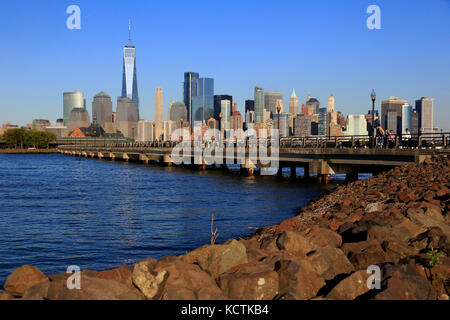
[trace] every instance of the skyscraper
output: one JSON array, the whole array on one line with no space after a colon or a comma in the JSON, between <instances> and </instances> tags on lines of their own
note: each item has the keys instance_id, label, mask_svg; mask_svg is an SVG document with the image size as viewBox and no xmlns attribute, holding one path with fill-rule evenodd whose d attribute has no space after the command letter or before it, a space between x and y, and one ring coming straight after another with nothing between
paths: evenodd
<instances>
[{"instance_id":1,"label":"skyscraper","mask_svg":"<svg viewBox=\"0 0 450 320\"><path fill-rule=\"evenodd\" d=\"M97 119L98 124L103 128L105 132L110 133L114 132L113 126L112 115L112 102L110 96L103 92L99 92L94 98L92 104L92 117Z\"/></svg>"},{"instance_id":2,"label":"skyscraper","mask_svg":"<svg viewBox=\"0 0 450 320\"><path fill-rule=\"evenodd\" d=\"M67 125L68 123L71 111L76 108L85 108L85 100L82 92L78 92L76 91L74 92L67 92L63 93L63 117L64 125Z\"/></svg>"},{"instance_id":3,"label":"skyscraper","mask_svg":"<svg viewBox=\"0 0 450 320\"><path fill-rule=\"evenodd\" d=\"M214 95L214 119L218 121L220 121L220 117L219 116L221 112L221 102L222 100L226 100L233 101L233 99L231 95Z\"/></svg>"},{"instance_id":4,"label":"skyscraper","mask_svg":"<svg viewBox=\"0 0 450 320\"><path fill-rule=\"evenodd\" d=\"M434 98L423 97L420 99L415 101L415 107L419 115L419 127L420 133L434 133L434 116L433 112L434 106Z\"/></svg>"},{"instance_id":5,"label":"skyscraper","mask_svg":"<svg viewBox=\"0 0 450 320\"><path fill-rule=\"evenodd\" d=\"M255 85L254 92L254 96L255 116L255 122L256 124L265 122L264 121L264 92L263 88L256 86Z\"/></svg>"},{"instance_id":6,"label":"skyscraper","mask_svg":"<svg viewBox=\"0 0 450 320\"><path fill-rule=\"evenodd\" d=\"M364 115L348 115L347 118L347 128L346 135L350 136L353 135L368 135L367 126L367 122Z\"/></svg>"},{"instance_id":7,"label":"skyscraper","mask_svg":"<svg viewBox=\"0 0 450 320\"><path fill-rule=\"evenodd\" d=\"M135 46L131 46L131 25L129 21L129 41L128 45L124 47L123 56L123 70L122 93L122 98L127 98L131 99L135 106L137 110L138 121L139 119L139 100L137 83L136 60L136 55Z\"/></svg>"},{"instance_id":8,"label":"skyscraper","mask_svg":"<svg viewBox=\"0 0 450 320\"><path fill-rule=\"evenodd\" d=\"M137 138L137 130L138 118L137 109L131 99L127 98L121 98L119 97L117 102L116 117L117 128L125 137L132 138Z\"/></svg>"},{"instance_id":9,"label":"skyscraper","mask_svg":"<svg viewBox=\"0 0 450 320\"><path fill-rule=\"evenodd\" d=\"M264 95L264 106L265 110L269 111L273 115L277 113L276 106L277 108L277 104L281 99L281 106L283 106L283 97L282 93L274 92L265 92ZM284 112L282 108L280 112Z\"/></svg>"},{"instance_id":10,"label":"skyscraper","mask_svg":"<svg viewBox=\"0 0 450 320\"><path fill-rule=\"evenodd\" d=\"M169 108L168 121L173 121L177 122L181 120L182 119L187 122L187 110L185 105L181 102L172 102Z\"/></svg>"},{"instance_id":11,"label":"skyscraper","mask_svg":"<svg viewBox=\"0 0 450 320\"><path fill-rule=\"evenodd\" d=\"M305 107L305 108L310 107L312 108L313 114L317 114L319 113L320 103L316 98L311 98L311 97L309 94L306 102Z\"/></svg>"},{"instance_id":12,"label":"skyscraper","mask_svg":"<svg viewBox=\"0 0 450 320\"><path fill-rule=\"evenodd\" d=\"M335 100L333 95L332 93L328 99L328 112L335 112Z\"/></svg>"},{"instance_id":13,"label":"skyscraper","mask_svg":"<svg viewBox=\"0 0 450 320\"><path fill-rule=\"evenodd\" d=\"M406 131L407 128L410 133L411 133L412 127L412 106L408 104L406 104L402 106L402 126L401 131L403 135Z\"/></svg>"},{"instance_id":14,"label":"skyscraper","mask_svg":"<svg viewBox=\"0 0 450 320\"><path fill-rule=\"evenodd\" d=\"M397 121L396 128L401 128L401 122L402 106L408 103L406 100L401 99L394 97L389 97L391 98L387 100L383 100L381 103L381 127L384 129L388 128L387 123L387 113L390 112L395 112L397 117ZM391 114L391 123L392 125L393 118L394 114ZM394 131L395 134L399 134L401 132L398 132Z\"/></svg>"},{"instance_id":15,"label":"skyscraper","mask_svg":"<svg viewBox=\"0 0 450 320\"><path fill-rule=\"evenodd\" d=\"M322 135L323 136L327 135L327 108L321 108L319 109L318 118L318 135Z\"/></svg>"},{"instance_id":16,"label":"skyscraper","mask_svg":"<svg viewBox=\"0 0 450 320\"><path fill-rule=\"evenodd\" d=\"M294 117L297 116L299 109L298 107L299 105L298 99L295 93L295 89L293 89L290 99L289 108L289 113L291 114L289 126L290 130L290 134L294 134Z\"/></svg>"},{"instance_id":17,"label":"skyscraper","mask_svg":"<svg viewBox=\"0 0 450 320\"><path fill-rule=\"evenodd\" d=\"M210 78L200 78L198 81L198 94L192 98L192 120L194 125L206 123L206 121L213 117L214 117L214 79Z\"/></svg>"},{"instance_id":18,"label":"skyscraper","mask_svg":"<svg viewBox=\"0 0 450 320\"><path fill-rule=\"evenodd\" d=\"M155 135L157 139L160 137L163 132L163 93L161 88L156 88L155 101Z\"/></svg>"},{"instance_id":19,"label":"skyscraper","mask_svg":"<svg viewBox=\"0 0 450 320\"><path fill-rule=\"evenodd\" d=\"M225 132L230 129L230 117L231 101L229 100L222 100L221 103L221 111L222 115L221 124L221 130Z\"/></svg>"},{"instance_id":20,"label":"skyscraper","mask_svg":"<svg viewBox=\"0 0 450 320\"><path fill-rule=\"evenodd\" d=\"M188 121L192 130L193 122L193 116L192 105L193 97L194 97L198 95L198 87L199 75L198 73L190 72L185 72L184 75L183 93L184 103L186 105L187 111Z\"/></svg>"}]
</instances>

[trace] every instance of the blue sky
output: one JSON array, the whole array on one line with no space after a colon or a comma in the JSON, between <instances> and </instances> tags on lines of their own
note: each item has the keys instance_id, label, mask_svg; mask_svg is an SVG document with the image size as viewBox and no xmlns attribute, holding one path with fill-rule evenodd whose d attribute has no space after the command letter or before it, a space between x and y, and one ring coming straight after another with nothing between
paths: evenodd
<instances>
[{"instance_id":1,"label":"blue sky","mask_svg":"<svg viewBox=\"0 0 450 320\"><path fill-rule=\"evenodd\" d=\"M128 18L132 19L132 42L136 47L141 117L153 121L155 88L162 87L164 96L164 118L171 100L181 100L183 75L185 71L199 72L201 76L215 78L215 94L232 94L242 112L245 99L253 98L254 85L262 86L266 90L283 92L286 106L293 87L302 103L309 92L325 105L330 92L335 95L337 109L347 114L365 113L372 106L369 96L373 87L377 92L379 108L381 99L397 96L408 100L412 104L423 95L435 98L435 125L450 132L450 0L410 1L343 0L339 1L265 0L218 1L214 0L143 0L117 1L89 0L82 1L43 0L38 1L9 1L1 4L0 19L0 36L2 40L0 90L0 123L10 122L23 125L35 118L46 118L53 122L62 115L62 93L76 89L85 93L89 113L94 94L104 91L110 94L115 108L117 96L121 95L122 67L122 48L128 41ZM71 3L81 7L81 30L67 30L66 25L66 9ZM371 3L381 7L381 30L370 30L366 28L367 8Z\"/></svg>"}]
</instances>

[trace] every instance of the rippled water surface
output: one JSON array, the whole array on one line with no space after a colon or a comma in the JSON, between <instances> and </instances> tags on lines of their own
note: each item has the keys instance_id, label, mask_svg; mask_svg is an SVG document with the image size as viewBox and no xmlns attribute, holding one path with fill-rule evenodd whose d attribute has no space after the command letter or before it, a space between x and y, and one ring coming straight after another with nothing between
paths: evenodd
<instances>
[{"instance_id":1,"label":"rippled water surface","mask_svg":"<svg viewBox=\"0 0 450 320\"><path fill-rule=\"evenodd\" d=\"M14 269L24 264L33 264L47 274L65 272L68 265L77 265L84 269L102 270L132 263L149 256L157 258L167 255L178 255L210 242L211 213L215 214L215 223L219 231L218 242L252 233L248 227L261 227L277 223L294 215L296 210L320 194L320 186L271 177L242 177L217 171L198 172L180 168L167 168L128 163L102 161L51 154L47 155L0 155L0 286Z\"/></svg>"}]
</instances>

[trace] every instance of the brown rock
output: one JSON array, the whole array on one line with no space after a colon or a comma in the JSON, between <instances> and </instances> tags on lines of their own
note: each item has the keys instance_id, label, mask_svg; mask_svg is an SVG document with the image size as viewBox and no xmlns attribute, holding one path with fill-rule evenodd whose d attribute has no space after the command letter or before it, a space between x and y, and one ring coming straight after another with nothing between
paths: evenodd
<instances>
[{"instance_id":1,"label":"brown rock","mask_svg":"<svg viewBox=\"0 0 450 320\"><path fill-rule=\"evenodd\" d=\"M163 270L159 272L152 271L155 264L153 260L144 260L137 263L133 266L132 281L134 284L142 293L147 299L156 299L160 297L162 290L167 279L168 275L167 271Z\"/></svg>"},{"instance_id":2,"label":"brown rock","mask_svg":"<svg viewBox=\"0 0 450 320\"><path fill-rule=\"evenodd\" d=\"M47 298L48 294L48 290L50 283L49 279L45 278L39 283L32 286L27 289L23 295L22 299L27 300L43 300Z\"/></svg>"},{"instance_id":3,"label":"brown rock","mask_svg":"<svg viewBox=\"0 0 450 320\"><path fill-rule=\"evenodd\" d=\"M5 291L1 290L0 291L0 301L5 300L11 300L15 298L12 295Z\"/></svg>"},{"instance_id":4,"label":"brown rock","mask_svg":"<svg viewBox=\"0 0 450 320\"><path fill-rule=\"evenodd\" d=\"M46 277L40 270L33 266L29 265L24 265L14 270L7 278L4 285L5 290L9 293L14 296L22 296L28 288L40 282L46 278Z\"/></svg>"},{"instance_id":5,"label":"brown rock","mask_svg":"<svg viewBox=\"0 0 450 320\"><path fill-rule=\"evenodd\" d=\"M261 244L261 249L271 252L276 252L280 250L277 245L277 237L270 237L265 239L264 239Z\"/></svg>"},{"instance_id":6,"label":"brown rock","mask_svg":"<svg viewBox=\"0 0 450 320\"><path fill-rule=\"evenodd\" d=\"M410 219L419 225L427 228L436 227L440 228L446 237L450 239L450 228L445 222L438 218L433 217L435 216L430 211L428 215L423 213L423 211L419 209L419 210L411 208L407 210L407 214ZM432 209L430 210L434 210L436 209Z\"/></svg>"},{"instance_id":7,"label":"brown rock","mask_svg":"<svg viewBox=\"0 0 450 320\"><path fill-rule=\"evenodd\" d=\"M386 265L383 269L383 282L382 291L376 295L374 299L379 300L434 300L437 298L437 294L427 279L419 274L413 266L409 265L392 266Z\"/></svg>"},{"instance_id":8,"label":"brown rock","mask_svg":"<svg viewBox=\"0 0 450 320\"><path fill-rule=\"evenodd\" d=\"M349 276L339 282L330 292L326 297L329 299L338 300L352 300L364 294L370 290L367 284L367 280L371 274L368 274L366 270L360 270L353 273Z\"/></svg>"},{"instance_id":9,"label":"brown rock","mask_svg":"<svg viewBox=\"0 0 450 320\"><path fill-rule=\"evenodd\" d=\"M131 300L141 300L145 299L144 295L135 288L131 288L124 284L113 280L109 280L81 275L81 289L73 289L71 290L67 288L67 283L64 279L64 277L56 277L54 281L50 281L47 297L50 300L122 300L126 299Z\"/></svg>"},{"instance_id":10,"label":"brown rock","mask_svg":"<svg viewBox=\"0 0 450 320\"><path fill-rule=\"evenodd\" d=\"M309 240L310 239L305 238L300 232L292 231L285 231L280 234L277 240L277 245L279 249L284 250L295 252L300 252L306 254L316 249L318 247Z\"/></svg>"},{"instance_id":11,"label":"brown rock","mask_svg":"<svg viewBox=\"0 0 450 320\"><path fill-rule=\"evenodd\" d=\"M340 247L342 244L342 238L339 234L328 229L323 228L316 226L314 226L311 230L306 236L307 237L305 238L318 247L323 247L328 245L332 247Z\"/></svg>"},{"instance_id":12,"label":"brown rock","mask_svg":"<svg viewBox=\"0 0 450 320\"><path fill-rule=\"evenodd\" d=\"M168 276L161 294L161 299L166 300L193 300L197 299L202 300L216 300L225 298L212 277L205 272L201 270L199 266L181 261L182 260L177 260L155 268L153 272L167 272Z\"/></svg>"},{"instance_id":13,"label":"brown rock","mask_svg":"<svg viewBox=\"0 0 450 320\"><path fill-rule=\"evenodd\" d=\"M86 275L90 277L94 277L103 279L108 280L112 280L117 281L129 286L132 286L132 281L131 277L132 273L132 269L129 266L125 265L121 265L123 266L109 270L102 271L82 270L81 273Z\"/></svg>"},{"instance_id":14,"label":"brown rock","mask_svg":"<svg viewBox=\"0 0 450 320\"><path fill-rule=\"evenodd\" d=\"M368 240L370 241L365 241L353 243L345 243L342 247L343 252L346 254L350 262L352 263L356 270L362 269L366 269L368 266L380 264L385 262L385 254L383 250L378 242L374 240Z\"/></svg>"},{"instance_id":15,"label":"brown rock","mask_svg":"<svg viewBox=\"0 0 450 320\"><path fill-rule=\"evenodd\" d=\"M248 266L241 268L236 272L224 274L217 279L218 284L225 296L235 300L272 300L278 293L278 274L270 267L272 266L261 263L253 266Z\"/></svg>"},{"instance_id":16,"label":"brown rock","mask_svg":"<svg viewBox=\"0 0 450 320\"><path fill-rule=\"evenodd\" d=\"M383 241L382 246L383 249L386 253L386 261L397 263L402 259L403 259L409 256L409 255L413 255L417 253L417 250L395 239L389 239L391 240L387 240Z\"/></svg>"},{"instance_id":17,"label":"brown rock","mask_svg":"<svg viewBox=\"0 0 450 320\"><path fill-rule=\"evenodd\" d=\"M403 218L401 223L396 224L392 226L391 227L391 232L392 236L396 238L405 243L407 243L412 239L416 238L419 235L427 231L427 229L417 224L406 218Z\"/></svg>"},{"instance_id":18,"label":"brown rock","mask_svg":"<svg viewBox=\"0 0 450 320\"><path fill-rule=\"evenodd\" d=\"M182 261L189 263L195 263L199 265L201 269L209 273L214 278L215 278L232 268L240 264L247 263L248 261L245 245L233 239L221 245L207 245L181 256Z\"/></svg>"},{"instance_id":19,"label":"brown rock","mask_svg":"<svg viewBox=\"0 0 450 320\"><path fill-rule=\"evenodd\" d=\"M326 280L330 280L334 278L340 274L347 274L354 270L353 266L342 251L342 250L328 246L319 248L307 258L311 263L315 272L319 275Z\"/></svg>"},{"instance_id":20,"label":"brown rock","mask_svg":"<svg viewBox=\"0 0 450 320\"><path fill-rule=\"evenodd\" d=\"M279 262L277 270L279 274L279 289L280 293L286 300L286 297L291 296L296 297L296 299L309 299L315 297L319 291L325 284L324 279L315 272L312 264L307 259L296 259L295 261L283 260Z\"/></svg>"}]
</instances>

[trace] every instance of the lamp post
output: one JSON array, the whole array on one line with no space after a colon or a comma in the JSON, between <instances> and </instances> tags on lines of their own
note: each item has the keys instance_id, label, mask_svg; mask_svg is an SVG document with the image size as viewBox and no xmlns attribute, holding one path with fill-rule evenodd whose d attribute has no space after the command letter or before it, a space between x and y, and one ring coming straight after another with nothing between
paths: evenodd
<instances>
[{"instance_id":1,"label":"lamp post","mask_svg":"<svg viewBox=\"0 0 450 320\"><path fill-rule=\"evenodd\" d=\"M374 114L375 106L376 94L373 88L371 95L372 105L372 145L374 148L376 144L375 139L375 135L374 118L375 117Z\"/></svg>"},{"instance_id":2,"label":"lamp post","mask_svg":"<svg viewBox=\"0 0 450 320\"><path fill-rule=\"evenodd\" d=\"M279 138L281 138L280 129L280 115L281 107L278 103L276 110L277 110L278 118L278 126L279 134Z\"/></svg>"}]
</instances>

